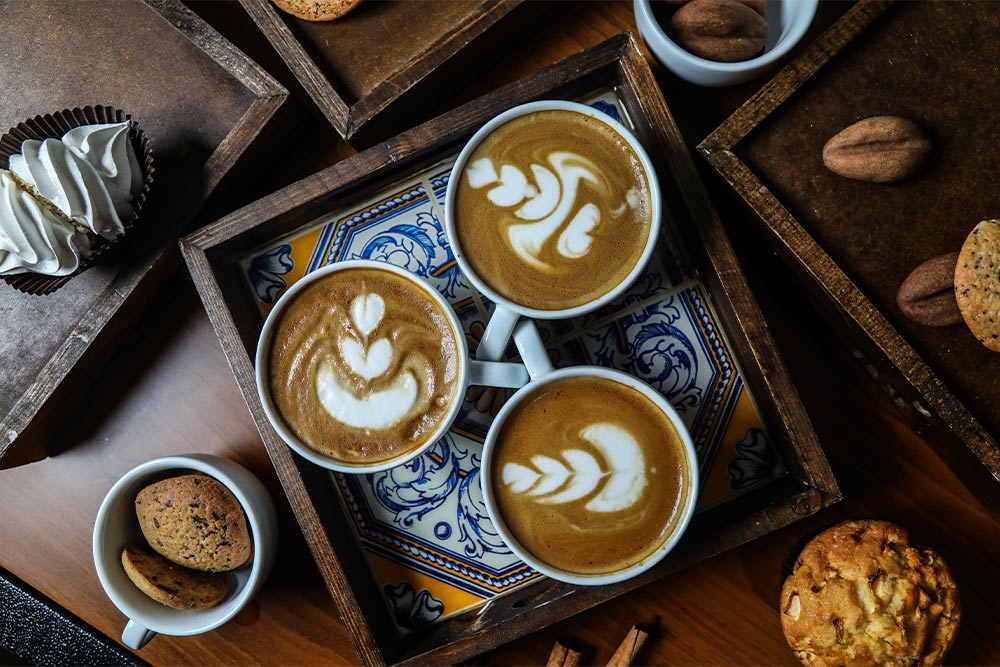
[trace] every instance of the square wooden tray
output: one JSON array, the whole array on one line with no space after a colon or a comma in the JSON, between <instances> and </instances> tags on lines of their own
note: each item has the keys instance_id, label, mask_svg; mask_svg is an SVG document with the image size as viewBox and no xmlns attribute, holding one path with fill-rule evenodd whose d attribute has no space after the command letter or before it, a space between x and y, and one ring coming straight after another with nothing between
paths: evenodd
<instances>
[{"instance_id":1,"label":"square wooden tray","mask_svg":"<svg viewBox=\"0 0 1000 667\"><path fill-rule=\"evenodd\" d=\"M625 34L602 43L359 154L230 215L182 240L183 254L307 540L365 665L454 663L480 653L806 516L839 499L839 490L806 415L649 68L631 36ZM543 327L549 349L563 365L579 359L573 349L588 348L591 360L634 370L627 352L633 325L662 314L661 306L677 307L655 325L682 327L683 310L690 313L694 340L721 351L727 387L744 399L744 415L760 428L737 427L736 458L714 461L707 445L700 455L703 479L721 469L728 489L740 489L746 470L767 468L758 485L714 499L701 496L700 509L680 546L656 568L628 582L604 588L563 585L511 564L499 574L517 581L470 575L460 554L450 556L471 584L494 585L500 594L484 595L481 604L402 633L386 602L397 605L396 591L425 601L421 610L409 599L404 616L441 611L442 601L385 582L384 568L398 568L400 552L384 534L399 528L378 526L380 518L364 512L365 494L376 476L335 476L294 455L268 424L257 396L252 360L264 313L286 286L311 269L342 258L384 252L383 259L413 267L446 293L459 279L440 236L440 200L446 187L448 165L475 130L502 110L538 98L580 99L623 117L647 147L660 175L667 215L658 258L621 303L588 317ZM418 466L436 467L461 458L463 480L477 481L476 444L497 400L470 393L466 399L486 416L466 419L439 446L465 448L462 457L433 456ZM454 290L452 296L468 335L475 338L489 312L480 299ZM403 547L421 556L441 545L412 536ZM685 402L684 387L667 390L669 378L657 385L674 401ZM694 401L714 415L725 413L724 401ZM690 408L696 442L706 433ZM372 220L395 215L401 216L372 231ZM436 525L436 536L445 540L448 526ZM766 448L755 450L749 439L760 439ZM685 337L679 334L663 341L679 344Z\"/></svg>"},{"instance_id":2,"label":"square wooden tray","mask_svg":"<svg viewBox=\"0 0 1000 667\"><path fill-rule=\"evenodd\" d=\"M115 258L81 274L50 296L29 296L0 284L0 468L44 457L59 410L90 381L103 358L147 301L159 277L166 274L176 257L174 240L227 172L260 136L288 96L284 88L177 0L128 0L109 4L48 1L9 4L0 23L0 132L31 116L79 106L109 104L133 114L152 142L156 175L137 238Z\"/></svg>"},{"instance_id":3,"label":"square wooden tray","mask_svg":"<svg viewBox=\"0 0 1000 667\"><path fill-rule=\"evenodd\" d=\"M277 9L271 0L240 0L243 6L295 75L318 107L343 138L350 139L360 127L513 9L522 0L436 0L432 2L366 1L347 16L328 22L311 22L302 20Z\"/></svg>"},{"instance_id":4,"label":"square wooden tray","mask_svg":"<svg viewBox=\"0 0 1000 667\"><path fill-rule=\"evenodd\" d=\"M906 3L864 2L851 9L809 49L774 78L700 145L700 151L757 214L768 237L810 286L827 312L841 324L851 343L877 371L895 400L924 432L962 441L998 481L1000 474L1000 356L980 345L963 325L931 329L904 318L894 299L900 284L918 264L934 256L958 250L977 221L1000 216L1000 195L994 175L1000 167L995 129L1000 125L1000 108L992 101L1000 69L1000 16L989 3ZM823 168L820 151L829 137L862 117L881 114L901 115L915 120L928 130L936 145L929 165L909 180L891 185L860 183L839 177Z\"/></svg>"}]
</instances>

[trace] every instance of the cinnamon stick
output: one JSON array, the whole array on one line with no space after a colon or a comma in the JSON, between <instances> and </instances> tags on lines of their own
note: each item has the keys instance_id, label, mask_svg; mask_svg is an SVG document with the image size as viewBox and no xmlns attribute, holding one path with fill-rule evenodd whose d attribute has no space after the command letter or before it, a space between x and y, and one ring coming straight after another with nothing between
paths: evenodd
<instances>
[{"instance_id":1,"label":"cinnamon stick","mask_svg":"<svg viewBox=\"0 0 1000 667\"><path fill-rule=\"evenodd\" d=\"M649 636L647 632L640 630L637 626L633 626L608 663L606 667L628 667L632 665L637 655L647 640Z\"/></svg>"},{"instance_id":2,"label":"cinnamon stick","mask_svg":"<svg viewBox=\"0 0 1000 667\"><path fill-rule=\"evenodd\" d=\"M563 667L568 651L567 647L566 647L557 641L553 647L545 667Z\"/></svg>"}]
</instances>

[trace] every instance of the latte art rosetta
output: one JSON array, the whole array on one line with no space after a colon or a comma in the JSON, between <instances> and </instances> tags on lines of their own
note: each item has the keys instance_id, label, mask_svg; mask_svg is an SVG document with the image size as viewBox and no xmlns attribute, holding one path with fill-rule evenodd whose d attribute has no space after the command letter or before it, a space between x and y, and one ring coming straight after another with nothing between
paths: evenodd
<instances>
[{"instance_id":1,"label":"latte art rosetta","mask_svg":"<svg viewBox=\"0 0 1000 667\"><path fill-rule=\"evenodd\" d=\"M573 110L543 110L515 117L487 134L472 152L452 187L457 188L452 211L458 247L475 275L502 296L524 306L546 310L560 310L584 304L612 290L626 278L642 256L653 225L649 183L643 164L627 139L603 121Z\"/></svg>"},{"instance_id":2,"label":"latte art rosetta","mask_svg":"<svg viewBox=\"0 0 1000 667\"><path fill-rule=\"evenodd\" d=\"M557 233L556 251L563 259L578 259L590 252L595 239L589 234L602 223L602 208L593 202L587 201L584 183L605 199L614 197L610 184L598 165L575 152L557 151L548 155L545 160L552 169L537 163L529 164L534 183L515 165L505 164L497 171L493 162L488 156L471 163L466 172L470 186L477 189L491 185L486 198L496 206L504 208L519 206L514 212L514 217L531 223L508 225L506 231L508 241L519 258L540 269L551 267L543 259L543 249ZM607 211L611 219L618 219L629 209L638 207L640 194L636 187L631 187L622 196L619 204Z\"/></svg>"},{"instance_id":3,"label":"latte art rosetta","mask_svg":"<svg viewBox=\"0 0 1000 667\"><path fill-rule=\"evenodd\" d=\"M496 506L506 528L523 548L545 563L569 573L596 574L616 572L643 560L663 543L676 524L685 500L686 481L692 473L685 464L683 441L670 419L655 403L638 390L605 377L578 376L557 379L537 388L518 402L502 421L495 439L490 478Z\"/></svg>"},{"instance_id":4,"label":"latte art rosetta","mask_svg":"<svg viewBox=\"0 0 1000 667\"><path fill-rule=\"evenodd\" d=\"M627 509L640 500L647 483L644 457L638 443L628 430L615 424L602 422L589 425L581 430L580 437L591 444L600 453L604 465L592 454L580 449L565 449L560 454L565 463L540 453L530 458L534 469L515 463L507 463L503 466L502 479L512 493L524 493L529 496L537 497L536 502L547 504L561 504L580 500L598 491L583 507L589 512L613 512Z\"/></svg>"},{"instance_id":5,"label":"latte art rosetta","mask_svg":"<svg viewBox=\"0 0 1000 667\"><path fill-rule=\"evenodd\" d=\"M456 341L446 316L407 279L387 271L361 268L334 272L310 285L285 307L274 334L270 363L270 388L275 403L289 428L310 448L346 462L367 464L392 459L423 444L437 427L456 398L458 379Z\"/></svg>"}]
</instances>

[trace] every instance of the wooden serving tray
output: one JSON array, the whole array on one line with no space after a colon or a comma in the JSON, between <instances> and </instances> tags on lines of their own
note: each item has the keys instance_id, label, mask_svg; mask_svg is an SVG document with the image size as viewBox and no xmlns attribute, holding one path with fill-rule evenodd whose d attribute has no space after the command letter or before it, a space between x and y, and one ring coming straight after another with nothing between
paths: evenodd
<instances>
[{"instance_id":1,"label":"wooden serving tray","mask_svg":"<svg viewBox=\"0 0 1000 667\"><path fill-rule=\"evenodd\" d=\"M1000 168L996 129L1000 124L1000 106L995 103L995 84L1000 78L1000 15L989 2L905 3L864 2L853 8L806 52L773 79L700 145L701 152L758 215L769 238L810 284L822 304L887 383L894 398L923 430L963 441L995 478L1000 479L1000 355L981 346L963 325L935 329L917 324L902 316L895 299L899 284L923 260L958 249L979 220L1000 217L1000 195L995 176ZM822 166L821 149L832 134L861 118L884 113L912 118L928 130L935 147L928 165L908 181L890 185L860 183L836 176Z\"/></svg>"},{"instance_id":2,"label":"wooden serving tray","mask_svg":"<svg viewBox=\"0 0 1000 667\"><path fill-rule=\"evenodd\" d=\"M6 129L31 116L91 104L111 104L133 115L152 142L156 175L135 239L115 258L81 274L50 296L29 296L0 284L0 459L1 468L43 457L52 434L43 430L59 422L52 416L83 390L103 358L149 298L158 277L173 263L174 241L218 183L265 128L287 98L285 89L177 0L132 0L104 3L45 1L5 5L0 29L0 127Z\"/></svg>"},{"instance_id":3,"label":"wooden serving tray","mask_svg":"<svg viewBox=\"0 0 1000 667\"><path fill-rule=\"evenodd\" d=\"M454 663L487 650L806 516L839 499L839 491L801 404L649 68L631 36L622 34L348 159L230 215L182 240L183 254L307 540L365 665ZM264 314L286 287L313 268L349 257L378 257L423 274L454 303L473 346L492 307L463 283L441 233L440 207L450 165L468 137L498 112L528 101L549 98L580 99L624 120L646 146L659 172L666 211L658 252L649 269L619 303L577 320L543 324L543 334L558 366L587 361L626 369L656 384L682 411L698 446L703 486L698 513L680 546L656 568L628 582L608 587L581 587L557 583L503 557L505 547L492 540L488 519L476 518L477 530L461 532L466 549L449 549L459 530L436 518L419 527L444 505L412 501L419 488L383 499L411 482L414 474L454 474L462 497L432 501L463 503L457 510L459 523L477 506L479 442L503 396L470 390L458 425L425 457L399 469L400 477L334 475L296 456L269 426L257 396L252 361ZM646 326L663 344L645 366L635 359L636 328ZM677 381L689 364L664 369L666 358L691 360L708 378ZM431 590L479 595L479 602L464 605Z\"/></svg>"},{"instance_id":4,"label":"wooden serving tray","mask_svg":"<svg viewBox=\"0 0 1000 667\"><path fill-rule=\"evenodd\" d=\"M322 112L343 138L348 139L364 124L514 8L522 0L438 0L423 2L396 0L378 1L366 0L347 16L328 22L305 21L277 9L271 0L239 0Z\"/></svg>"}]
</instances>

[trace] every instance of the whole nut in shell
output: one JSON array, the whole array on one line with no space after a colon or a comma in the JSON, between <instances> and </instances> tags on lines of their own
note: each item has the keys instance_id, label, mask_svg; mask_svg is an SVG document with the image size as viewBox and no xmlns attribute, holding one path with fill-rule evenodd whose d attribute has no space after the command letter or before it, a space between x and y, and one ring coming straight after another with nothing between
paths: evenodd
<instances>
[{"instance_id":1,"label":"whole nut in shell","mask_svg":"<svg viewBox=\"0 0 1000 667\"><path fill-rule=\"evenodd\" d=\"M924 131L914 122L898 116L876 116L863 119L839 132L828 141L823 149L823 163L832 172L851 179L879 183L895 182L909 177L921 166L931 149L931 143Z\"/></svg>"},{"instance_id":2,"label":"whole nut in shell","mask_svg":"<svg viewBox=\"0 0 1000 667\"><path fill-rule=\"evenodd\" d=\"M736 62L750 59L763 51L768 31L768 24L761 14L738 0L691 0L676 11L672 16L668 32L671 38L684 49L699 57L720 62Z\"/></svg>"},{"instance_id":3,"label":"whole nut in shell","mask_svg":"<svg viewBox=\"0 0 1000 667\"><path fill-rule=\"evenodd\" d=\"M954 291L954 275L959 256L957 252L935 257L926 261L913 270L901 285L897 294L897 304L904 315L911 320L923 325L935 327L949 326L963 322Z\"/></svg>"}]
</instances>

